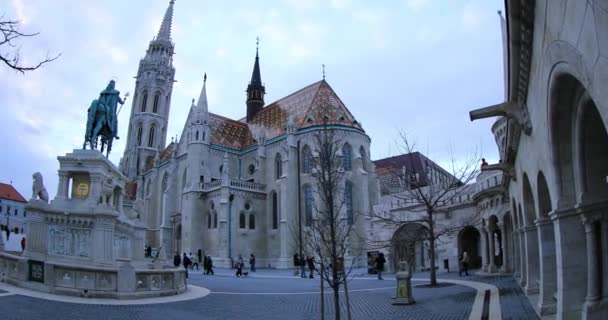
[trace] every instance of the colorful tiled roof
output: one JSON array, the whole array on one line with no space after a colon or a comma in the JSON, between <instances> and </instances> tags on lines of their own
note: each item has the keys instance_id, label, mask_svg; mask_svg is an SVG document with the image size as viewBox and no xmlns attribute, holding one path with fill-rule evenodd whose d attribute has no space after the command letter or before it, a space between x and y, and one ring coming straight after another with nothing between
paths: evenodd
<instances>
[{"instance_id":1,"label":"colorful tiled roof","mask_svg":"<svg viewBox=\"0 0 608 320\"><path fill-rule=\"evenodd\" d=\"M352 127L364 133L363 129L326 81L321 80L291 94L261 109L250 122L246 123L244 118L238 121L229 119L209 112L209 123L211 131L211 143L235 149L242 149L253 146L257 143L254 139L261 136L268 140L279 136L287 132L288 119L291 115L296 130L326 124Z\"/></svg>"},{"instance_id":2,"label":"colorful tiled roof","mask_svg":"<svg viewBox=\"0 0 608 320\"><path fill-rule=\"evenodd\" d=\"M4 199L9 200L26 203L28 201L10 184L0 183L0 199Z\"/></svg>"}]
</instances>

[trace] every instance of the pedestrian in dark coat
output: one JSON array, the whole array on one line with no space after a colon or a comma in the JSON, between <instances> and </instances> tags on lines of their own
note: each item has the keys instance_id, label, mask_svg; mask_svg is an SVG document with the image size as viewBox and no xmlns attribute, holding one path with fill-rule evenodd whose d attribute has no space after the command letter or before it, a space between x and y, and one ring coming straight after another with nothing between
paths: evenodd
<instances>
[{"instance_id":1,"label":"pedestrian in dark coat","mask_svg":"<svg viewBox=\"0 0 608 320\"><path fill-rule=\"evenodd\" d=\"M310 256L307 258L307 262L309 270L309 278L314 278L313 274L315 270L314 257L315 256Z\"/></svg>"},{"instance_id":2,"label":"pedestrian in dark coat","mask_svg":"<svg viewBox=\"0 0 608 320\"><path fill-rule=\"evenodd\" d=\"M384 265L386 262L385 257L384 259L384 254L381 252L377 258L375 259L376 267L378 278L378 280L383 280L382 276L382 272L384 267Z\"/></svg>"},{"instance_id":3,"label":"pedestrian in dark coat","mask_svg":"<svg viewBox=\"0 0 608 320\"><path fill-rule=\"evenodd\" d=\"M213 266L213 262L211 256L207 256L208 270L208 274L214 275Z\"/></svg>"},{"instance_id":4,"label":"pedestrian in dark coat","mask_svg":"<svg viewBox=\"0 0 608 320\"><path fill-rule=\"evenodd\" d=\"M179 254L177 251L174 257L174 265L175 267L179 267L181 263L181 259Z\"/></svg>"},{"instance_id":5,"label":"pedestrian in dark coat","mask_svg":"<svg viewBox=\"0 0 608 320\"><path fill-rule=\"evenodd\" d=\"M294 272L294 276L295 276L299 275L299 271L300 261L299 255L296 253L293 258Z\"/></svg>"},{"instance_id":6,"label":"pedestrian in dark coat","mask_svg":"<svg viewBox=\"0 0 608 320\"><path fill-rule=\"evenodd\" d=\"M252 253L250 256L249 262L251 270L251 272L255 272L256 271L255 264L256 260L254 255Z\"/></svg>"}]
</instances>

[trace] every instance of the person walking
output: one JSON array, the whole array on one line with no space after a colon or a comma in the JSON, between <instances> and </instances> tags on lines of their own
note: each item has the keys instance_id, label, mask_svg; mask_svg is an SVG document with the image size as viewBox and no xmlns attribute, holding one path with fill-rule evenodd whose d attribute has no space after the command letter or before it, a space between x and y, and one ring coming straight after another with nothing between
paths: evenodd
<instances>
[{"instance_id":1,"label":"person walking","mask_svg":"<svg viewBox=\"0 0 608 320\"><path fill-rule=\"evenodd\" d=\"M213 267L213 263L212 259L210 255L208 255L207 258L207 264L208 269L207 270L207 274L215 275L214 274Z\"/></svg>"},{"instance_id":2,"label":"person walking","mask_svg":"<svg viewBox=\"0 0 608 320\"><path fill-rule=\"evenodd\" d=\"M303 253L301 257L300 256L300 260L299 265L300 263L301 278L306 278L306 265L307 265L305 256Z\"/></svg>"},{"instance_id":3,"label":"person walking","mask_svg":"<svg viewBox=\"0 0 608 320\"><path fill-rule=\"evenodd\" d=\"M27 238L23 237L22 236L21 243L20 242L21 246L22 252L24 251L26 244L26 239Z\"/></svg>"},{"instance_id":4,"label":"person walking","mask_svg":"<svg viewBox=\"0 0 608 320\"><path fill-rule=\"evenodd\" d=\"M174 261L173 259L174 265L175 267L179 267L181 263L181 259L179 254L177 251L174 257Z\"/></svg>"},{"instance_id":5,"label":"person walking","mask_svg":"<svg viewBox=\"0 0 608 320\"><path fill-rule=\"evenodd\" d=\"M190 269L193 270L196 265L197 270L200 270L198 261L194 259L193 254L190 252L188 256L188 257L190 261Z\"/></svg>"},{"instance_id":6,"label":"person walking","mask_svg":"<svg viewBox=\"0 0 608 320\"><path fill-rule=\"evenodd\" d=\"M300 259L298 254L296 253L293 258L294 272L294 276L298 276L299 274L299 269Z\"/></svg>"},{"instance_id":7,"label":"person walking","mask_svg":"<svg viewBox=\"0 0 608 320\"><path fill-rule=\"evenodd\" d=\"M381 252L377 258L375 259L376 267L377 272L378 280L383 280L382 276L382 272L384 267L384 265L386 262L385 257L384 259L384 254Z\"/></svg>"},{"instance_id":8,"label":"person walking","mask_svg":"<svg viewBox=\"0 0 608 320\"><path fill-rule=\"evenodd\" d=\"M242 270L244 265L244 262L242 257L241 254L239 254L236 263L236 267L237 271L236 272L236 276L239 277L243 276Z\"/></svg>"},{"instance_id":9,"label":"person walking","mask_svg":"<svg viewBox=\"0 0 608 320\"><path fill-rule=\"evenodd\" d=\"M315 270L314 257L315 256L310 256L307 258L307 262L309 270L309 278L313 279L314 278L313 274Z\"/></svg>"},{"instance_id":10,"label":"person walking","mask_svg":"<svg viewBox=\"0 0 608 320\"><path fill-rule=\"evenodd\" d=\"M255 266L256 260L254 254L252 254L254 253L250 254L250 258L249 261L251 272L256 272L256 270Z\"/></svg>"},{"instance_id":11,"label":"person walking","mask_svg":"<svg viewBox=\"0 0 608 320\"><path fill-rule=\"evenodd\" d=\"M207 256L204 256L203 259L203 274L207 275L208 273L208 263Z\"/></svg>"},{"instance_id":12,"label":"person walking","mask_svg":"<svg viewBox=\"0 0 608 320\"><path fill-rule=\"evenodd\" d=\"M460 263L461 262L462 267L459 271L459 276L463 276L462 275L463 270L465 272L465 276L469 276L468 272L469 256L466 250L464 250L462 256Z\"/></svg>"}]
</instances>

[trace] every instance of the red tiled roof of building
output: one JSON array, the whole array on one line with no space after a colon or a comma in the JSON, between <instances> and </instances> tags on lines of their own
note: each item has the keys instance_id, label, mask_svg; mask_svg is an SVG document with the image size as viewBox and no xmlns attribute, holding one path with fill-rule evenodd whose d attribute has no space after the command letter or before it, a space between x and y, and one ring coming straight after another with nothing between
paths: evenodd
<instances>
[{"instance_id":1,"label":"red tiled roof of building","mask_svg":"<svg viewBox=\"0 0 608 320\"><path fill-rule=\"evenodd\" d=\"M211 143L235 149L243 149L257 144L256 137L263 136L267 139L271 139L286 133L289 115L291 116L296 129L300 129L322 125L326 122L330 125L338 125L352 127L364 132L361 126L352 115L333 90L325 80L321 80L297 91L279 100L268 105L258 112L248 124L244 118L238 121L229 119L209 112L209 124L211 131Z\"/></svg>"},{"instance_id":2,"label":"red tiled roof of building","mask_svg":"<svg viewBox=\"0 0 608 320\"><path fill-rule=\"evenodd\" d=\"M26 203L28 201L10 184L0 183L0 199L12 200L14 201Z\"/></svg>"}]
</instances>

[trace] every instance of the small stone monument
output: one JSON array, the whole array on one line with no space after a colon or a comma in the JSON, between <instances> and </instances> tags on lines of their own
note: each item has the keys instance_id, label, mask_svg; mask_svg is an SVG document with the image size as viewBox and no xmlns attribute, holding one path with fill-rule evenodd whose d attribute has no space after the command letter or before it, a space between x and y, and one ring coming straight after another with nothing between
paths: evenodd
<instances>
[{"instance_id":1,"label":"small stone monument","mask_svg":"<svg viewBox=\"0 0 608 320\"><path fill-rule=\"evenodd\" d=\"M415 301L412 296L411 280L411 276L409 264L405 261L401 261L399 264L399 270L396 274L397 284L397 294L394 302L392 303L395 305L407 305L415 303Z\"/></svg>"}]
</instances>

